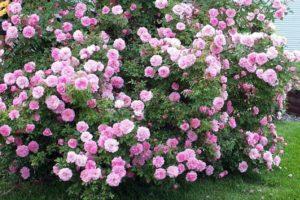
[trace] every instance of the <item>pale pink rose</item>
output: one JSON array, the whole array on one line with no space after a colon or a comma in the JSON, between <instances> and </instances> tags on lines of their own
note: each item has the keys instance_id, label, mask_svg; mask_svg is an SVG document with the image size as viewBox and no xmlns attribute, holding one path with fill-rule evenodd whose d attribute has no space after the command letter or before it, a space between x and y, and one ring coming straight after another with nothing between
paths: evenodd
<instances>
[{"instance_id":1,"label":"pale pink rose","mask_svg":"<svg viewBox=\"0 0 300 200\"><path fill-rule=\"evenodd\" d=\"M248 167L248 165L246 161L244 161L240 163L239 164L238 168L241 173L243 173L247 171Z\"/></svg>"},{"instance_id":2,"label":"pale pink rose","mask_svg":"<svg viewBox=\"0 0 300 200\"><path fill-rule=\"evenodd\" d=\"M263 155L263 159L267 162L273 162L273 160L272 153L270 151L266 151Z\"/></svg>"},{"instance_id":3,"label":"pale pink rose","mask_svg":"<svg viewBox=\"0 0 300 200\"><path fill-rule=\"evenodd\" d=\"M43 131L43 135L46 136L52 136L53 135L52 131L48 128L47 128Z\"/></svg>"},{"instance_id":4,"label":"pale pink rose","mask_svg":"<svg viewBox=\"0 0 300 200\"><path fill-rule=\"evenodd\" d=\"M197 179L197 173L195 171L191 171L187 173L186 176L186 180L189 182L195 182Z\"/></svg>"},{"instance_id":5,"label":"pale pink rose","mask_svg":"<svg viewBox=\"0 0 300 200\"><path fill-rule=\"evenodd\" d=\"M77 30L73 33L73 37L75 41L80 42L78 43L84 42L85 38L83 33L79 30Z\"/></svg>"},{"instance_id":6,"label":"pale pink rose","mask_svg":"<svg viewBox=\"0 0 300 200\"><path fill-rule=\"evenodd\" d=\"M162 180L166 178L167 173L165 169L161 168L157 169L156 169L154 174L154 178L157 180Z\"/></svg>"},{"instance_id":7,"label":"pale pink rose","mask_svg":"<svg viewBox=\"0 0 300 200\"><path fill-rule=\"evenodd\" d=\"M262 79L270 85L272 86L276 86L278 84L278 80L276 72L272 69L267 69L262 75Z\"/></svg>"},{"instance_id":8,"label":"pale pink rose","mask_svg":"<svg viewBox=\"0 0 300 200\"><path fill-rule=\"evenodd\" d=\"M17 147L16 152L17 156L22 157L23 158L28 156L29 155L29 151L28 147L24 145L21 145Z\"/></svg>"},{"instance_id":9,"label":"pale pink rose","mask_svg":"<svg viewBox=\"0 0 300 200\"><path fill-rule=\"evenodd\" d=\"M7 29L6 34L6 39L14 39L18 38L18 31L17 27L13 26L9 26Z\"/></svg>"},{"instance_id":10,"label":"pale pink rose","mask_svg":"<svg viewBox=\"0 0 300 200\"><path fill-rule=\"evenodd\" d=\"M188 155L184 150L183 152L179 152L176 156L176 158L177 162L181 163L187 160L188 159Z\"/></svg>"},{"instance_id":11,"label":"pale pink rose","mask_svg":"<svg viewBox=\"0 0 300 200\"><path fill-rule=\"evenodd\" d=\"M278 167L280 165L281 159L279 156L275 156L273 160L274 165Z\"/></svg>"},{"instance_id":12,"label":"pale pink rose","mask_svg":"<svg viewBox=\"0 0 300 200\"><path fill-rule=\"evenodd\" d=\"M21 89L27 88L29 85L29 81L27 77L23 76L19 76L16 80L16 82L17 86Z\"/></svg>"},{"instance_id":13,"label":"pale pink rose","mask_svg":"<svg viewBox=\"0 0 300 200\"><path fill-rule=\"evenodd\" d=\"M2 125L1 127L0 125L0 134L4 137L8 137L11 133L12 130L10 126L6 125Z\"/></svg>"},{"instance_id":14,"label":"pale pink rose","mask_svg":"<svg viewBox=\"0 0 300 200\"><path fill-rule=\"evenodd\" d=\"M82 132L80 138L82 142L86 142L92 139L93 137L93 135L86 131L84 132Z\"/></svg>"},{"instance_id":15,"label":"pale pink rose","mask_svg":"<svg viewBox=\"0 0 300 200\"><path fill-rule=\"evenodd\" d=\"M163 9L167 7L168 5L168 0L156 0L155 3L155 7L159 9Z\"/></svg>"},{"instance_id":16,"label":"pale pink rose","mask_svg":"<svg viewBox=\"0 0 300 200\"><path fill-rule=\"evenodd\" d=\"M201 122L198 118L194 118L190 120L190 124L193 129L196 129L200 127L201 123Z\"/></svg>"},{"instance_id":17,"label":"pale pink rose","mask_svg":"<svg viewBox=\"0 0 300 200\"><path fill-rule=\"evenodd\" d=\"M84 77L80 77L82 78L77 78L75 81L75 88L78 90L86 90L88 87L88 79Z\"/></svg>"},{"instance_id":18,"label":"pale pink rose","mask_svg":"<svg viewBox=\"0 0 300 200\"><path fill-rule=\"evenodd\" d=\"M86 155L77 155L76 158L75 164L79 167L84 167L86 165L88 158Z\"/></svg>"},{"instance_id":19,"label":"pale pink rose","mask_svg":"<svg viewBox=\"0 0 300 200\"><path fill-rule=\"evenodd\" d=\"M84 143L84 150L89 153L92 154L96 154L98 149L97 144L96 142L91 140L92 141L88 141Z\"/></svg>"},{"instance_id":20,"label":"pale pink rose","mask_svg":"<svg viewBox=\"0 0 300 200\"><path fill-rule=\"evenodd\" d=\"M22 8L21 3L17 2L13 2L9 4L7 10L8 8L8 12L11 14L12 14L16 15L21 14Z\"/></svg>"},{"instance_id":21,"label":"pale pink rose","mask_svg":"<svg viewBox=\"0 0 300 200\"><path fill-rule=\"evenodd\" d=\"M75 113L73 109L66 109L61 113L62 119L63 121L67 122L71 122L73 121L75 117Z\"/></svg>"},{"instance_id":22,"label":"pale pink rose","mask_svg":"<svg viewBox=\"0 0 300 200\"><path fill-rule=\"evenodd\" d=\"M151 67L146 67L144 71L145 77L153 78L155 73L154 69Z\"/></svg>"},{"instance_id":23,"label":"pale pink rose","mask_svg":"<svg viewBox=\"0 0 300 200\"><path fill-rule=\"evenodd\" d=\"M152 159L152 163L154 167L158 168L162 167L165 162L164 158L161 156L157 156Z\"/></svg>"},{"instance_id":24,"label":"pale pink rose","mask_svg":"<svg viewBox=\"0 0 300 200\"><path fill-rule=\"evenodd\" d=\"M119 142L117 140L113 139L110 138L110 139L105 140L104 145L105 150L111 153L114 153L118 151L119 149Z\"/></svg>"},{"instance_id":25,"label":"pale pink rose","mask_svg":"<svg viewBox=\"0 0 300 200\"><path fill-rule=\"evenodd\" d=\"M213 101L213 107L218 111L219 111L223 108L224 104L224 99L220 97L216 97Z\"/></svg>"},{"instance_id":26,"label":"pale pink rose","mask_svg":"<svg viewBox=\"0 0 300 200\"><path fill-rule=\"evenodd\" d=\"M78 122L76 125L76 129L77 131L82 133L83 132L87 131L89 128L88 124L86 122L82 121Z\"/></svg>"},{"instance_id":27,"label":"pale pink rose","mask_svg":"<svg viewBox=\"0 0 300 200\"><path fill-rule=\"evenodd\" d=\"M163 66L159 68L158 71L159 76L163 78L167 78L169 76L170 72L170 71L169 67L165 66Z\"/></svg>"},{"instance_id":28,"label":"pale pink rose","mask_svg":"<svg viewBox=\"0 0 300 200\"><path fill-rule=\"evenodd\" d=\"M118 76L115 76L111 78L111 83L114 88L118 88L119 89L123 87L124 86L124 82L123 78L122 78Z\"/></svg>"},{"instance_id":29,"label":"pale pink rose","mask_svg":"<svg viewBox=\"0 0 300 200\"><path fill-rule=\"evenodd\" d=\"M12 85L15 84L16 80L16 76L12 73L6 73L4 76L4 83L8 85Z\"/></svg>"},{"instance_id":30,"label":"pale pink rose","mask_svg":"<svg viewBox=\"0 0 300 200\"><path fill-rule=\"evenodd\" d=\"M179 175L179 171L177 166L169 166L167 169L167 173L170 178L175 178Z\"/></svg>"},{"instance_id":31,"label":"pale pink rose","mask_svg":"<svg viewBox=\"0 0 300 200\"><path fill-rule=\"evenodd\" d=\"M118 60L119 58L119 54L118 50L114 49L109 49L111 50L108 50L107 54L107 58L110 60Z\"/></svg>"},{"instance_id":32,"label":"pale pink rose","mask_svg":"<svg viewBox=\"0 0 300 200\"><path fill-rule=\"evenodd\" d=\"M113 7L112 8L112 13L115 15L119 15L123 13L123 10L121 5L117 5Z\"/></svg>"},{"instance_id":33,"label":"pale pink rose","mask_svg":"<svg viewBox=\"0 0 300 200\"><path fill-rule=\"evenodd\" d=\"M126 171L125 166L116 166L112 168L112 173L114 173L118 175L122 178L126 175Z\"/></svg>"},{"instance_id":34,"label":"pale pink rose","mask_svg":"<svg viewBox=\"0 0 300 200\"><path fill-rule=\"evenodd\" d=\"M32 94L33 98L37 99L41 98L44 94L44 88L41 86L36 86L38 87L34 87L32 90Z\"/></svg>"},{"instance_id":35,"label":"pale pink rose","mask_svg":"<svg viewBox=\"0 0 300 200\"><path fill-rule=\"evenodd\" d=\"M139 100L136 100L131 103L131 108L135 111L143 111L145 106L143 102Z\"/></svg>"},{"instance_id":36,"label":"pale pink rose","mask_svg":"<svg viewBox=\"0 0 300 200\"><path fill-rule=\"evenodd\" d=\"M38 110L39 108L39 102L37 101L30 101L29 105L29 109L32 110Z\"/></svg>"},{"instance_id":37,"label":"pale pink rose","mask_svg":"<svg viewBox=\"0 0 300 200\"><path fill-rule=\"evenodd\" d=\"M119 127L123 134L127 135L128 134L133 130L135 126L133 122L127 119L124 120L120 122L120 126Z\"/></svg>"},{"instance_id":38,"label":"pale pink rose","mask_svg":"<svg viewBox=\"0 0 300 200\"><path fill-rule=\"evenodd\" d=\"M206 168L205 172L207 176L211 176L213 174L214 170L213 166L209 165L206 167Z\"/></svg>"},{"instance_id":39,"label":"pale pink rose","mask_svg":"<svg viewBox=\"0 0 300 200\"><path fill-rule=\"evenodd\" d=\"M27 167L22 167L20 170L21 176L24 180L28 179L30 176L30 169Z\"/></svg>"},{"instance_id":40,"label":"pale pink rose","mask_svg":"<svg viewBox=\"0 0 300 200\"><path fill-rule=\"evenodd\" d=\"M76 148L78 143L76 139L69 139L68 141L68 145L69 147L74 149L75 148Z\"/></svg>"},{"instance_id":41,"label":"pale pink rose","mask_svg":"<svg viewBox=\"0 0 300 200\"><path fill-rule=\"evenodd\" d=\"M236 128L237 125L236 124L235 118L231 117L232 118L229 118L228 124L229 124L231 128Z\"/></svg>"},{"instance_id":42,"label":"pale pink rose","mask_svg":"<svg viewBox=\"0 0 300 200\"><path fill-rule=\"evenodd\" d=\"M35 69L36 66L34 62L28 62L30 63L26 63L24 66L24 70L28 73L32 73Z\"/></svg>"},{"instance_id":43,"label":"pale pink rose","mask_svg":"<svg viewBox=\"0 0 300 200\"><path fill-rule=\"evenodd\" d=\"M153 67L157 67L161 65L162 63L162 57L159 55L155 55L150 58L150 62Z\"/></svg>"},{"instance_id":44,"label":"pale pink rose","mask_svg":"<svg viewBox=\"0 0 300 200\"><path fill-rule=\"evenodd\" d=\"M23 30L23 36L26 38L30 38L34 37L35 33L35 29L31 26L26 26Z\"/></svg>"},{"instance_id":45,"label":"pale pink rose","mask_svg":"<svg viewBox=\"0 0 300 200\"><path fill-rule=\"evenodd\" d=\"M71 49L68 47L64 47L58 50L60 51L58 53L59 59L64 60L64 61L70 59L72 55Z\"/></svg>"},{"instance_id":46,"label":"pale pink rose","mask_svg":"<svg viewBox=\"0 0 300 200\"><path fill-rule=\"evenodd\" d=\"M153 93L150 91L144 90L140 92L140 99L144 102L146 102L150 101L153 97Z\"/></svg>"},{"instance_id":47,"label":"pale pink rose","mask_svg":"<svg viewBox=\"0 0 300 200\"><path fill-rule=\"evenodd\" d=\"M71 170L68 168L63 168L59 170L58 174L59 178L63 181L68 181L72 178L73 174Z\"/></svg>"},{"instance_id":48,"label":"pale pink rose","mask_svg":"<svg viewBox=\"0 0 300 200\"><path fill-rule=\"evenodd\" d=\"M150 137L150 130L146 127L139 127L137 130L137 132L136 137L138 141L142 142L149 139Z\"/></svg>"},{"instance_id":49,"label":"pale pink rose","mask_svg":"<svg viewBox=\"0 0 300 200\"><path fill-rule=\"evenodd\" d=\"M106 182L109 186L114 187L120 186L119 185L121 182L121 178L118 174L112 173L111 173L107 176L106 181Z\"/></svg>"},{"instance_id":50,"label":"pale pink rose","mask_svg":"<svg viewBox=\"0 0 300 200\"><path fill-rule=\"evenodd\" d=\"M69 151L67 154L66 162L69 163L75 163L77 156L77 154L73 151Z\"/></svg>"},{"instance_id":51,"label":"pale pink rose","mask_svg":"<svg viewBox=\"0 0 300 200\"><path fill-rule=\"evenodd\" d=\"M45 102L47 106L47 108L51 109L49 110L53 110L57 109L60 103L60 101L58 97L54 95L50 95L52 96L47 97Z\"/></svg>"},{"instance_id":52,"label":"pale pink rose","mask_svg":"<svg viewBox=\"0 0 300 200\"><path fill-rule=\"evenodd\" d=\"M219 178L223 178L228 175L228 171L226 170L224 171L219 174Z\"/></svg>"},{"instance_id":53,"label":"pale pink rose","mask_svg":"<svg viewBox=\"0 0 300 200\"><path fill-rule=\"evenodd\" d=\"M261 157L261 155L257 149L251 149L249 153L249 155L250 159L255 160Z\"/></svg>"},{"instance_id":54,"label":"pale pink rose","mask_svg":"<svg viewBox=\"0 0 300 200\"><path fill-rule=\"evenodd\" d=\"M120 38L118 39L116 39L113 44L113 47L118 50L121 51L125 49L126 48L126 44L124 40Z\"/></svg>"},{"instance_id":55,"label":"pale pink rose","mask_svg":"<svg viewBox=\"0 0 300 200\"><path fill-rule=\"evenodd\" d=\"M49 87L56 87L58 83L58 77L53 75L49 75L51 76L48 76L45 80L46 85Z\"/></svg>"},{"instance_id":56,"label":"pale pink rose","mask_svg":"<svg viewBox=\"0 0 300 200\"><path fill-rule=\"evenodd\" d=\"M207 25L205 26L204 26L201 32L203 36L206 36L211 37L211 36L215 35L215 30L212 26L208 25Z\"/></svg>"},{"instance_id":57,"label":"pale pink rose","mask_svg":"<svg viewBox=\"0 0 300 200\"><path fill-rule=\"evenodd\" d=\"M176 29L180 31L181 31L185 30L186 26L184 23L180 22L176 24Z\"/></svg>"},{"instance_id":58,"label":"pale pink rose","mask_svg":"<svg viewBox=\"0 0 300 200\"><path fill-rule=\"evenodd\" d=\"M108 14L110 12L110 8L108 6L104 6L102 9L102 14Z\"/></svg>"},{"instance_id":59,"label":"pale pink rose","mask_svg":"<svg viewBox=\"0 0 300 200\"><path fill-rule=\"evenodd\" d=\"M266 53L258 53L256 57L256 63L261 66L268 62L268 57Z\"/></svg>"},{"instance_id":60,"label":"pale pink rose","mask_svg":"<svg viewBox=\"0 0 300 200\"><path fill-rule=\"evenodd\" d=\"M8 115L11 120L14 120L19 118L20 116L20 114L18 110L11 110Z\"/></svg>"},{"instance_id":61,"label":"pale pink rose","mask_svg":"<svg viewBox=\"0 0 300 200\"><path fill-rule=\"evenodd\" d=\"M182 56L180 57L178 61L178 65L181 69L185 69L190 67L194 64L196 60L196 56L192 54L188 54L190 55Z\"/></svg>"},{"instance_id":62,"label":"pale pink rose","mask_svg":"<svg viewBox=\"0 0 300 200\"><path fill-rule=\"evenodd\" d=\"M39 145L36 141L32 141L28 143L28 147L29 151L34 152L32 153L37 153L39 149Z\"/></svg>"}]
</instances>

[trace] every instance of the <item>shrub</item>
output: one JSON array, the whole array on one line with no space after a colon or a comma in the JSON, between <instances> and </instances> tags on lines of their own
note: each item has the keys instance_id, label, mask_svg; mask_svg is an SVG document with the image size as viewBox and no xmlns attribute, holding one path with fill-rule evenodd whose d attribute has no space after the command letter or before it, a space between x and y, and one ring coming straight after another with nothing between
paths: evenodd
<instances>
[{"instance_id":1,"label":"shrub","mask_svg":"<svg viewBox=\"0 0 300 200\"><path fill-rule=\"evenodd\" d=\"M9 19L1 24L6 33L5 48L1 51L2 67L0 90L0 132L3 142L1 146L1 171L5 173L6 178L30 180L53 176L64 182L70 182L70 193L89 199L114 197L108 191L126 181L135 180L150 183L172 185L178 182L195 182L199 177L210 176L222 178L231 172L238 171L244 173L251 170L272 169L279 166L285 143L284 138L277 134L274 119L279 118L284 107L285 94L290 88L291 72L295 71L294 64L300 60L300 52L285 51L286 39L275 34L273 22L275 18L282 19L288 11L286 4L278 0L267 3L255 0L221 1L207 1L201 0L190 3L168 0L130 2L122 1L112 5L107 1L96 2L48 1L43 5L36 1L14 1L8 6Z\"/></svg>"}]
</instances>

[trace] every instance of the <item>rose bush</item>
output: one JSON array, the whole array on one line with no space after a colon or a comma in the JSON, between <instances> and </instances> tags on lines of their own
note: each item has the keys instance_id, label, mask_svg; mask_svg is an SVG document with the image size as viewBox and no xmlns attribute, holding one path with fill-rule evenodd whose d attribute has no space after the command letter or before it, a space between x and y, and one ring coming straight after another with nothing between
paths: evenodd
<instances>
[{"instance_id":1,"label":"rose bush","mask_svg":"<svg viewBox=\"0 0 300 200\"><path fill-rule=\"evenodd\" d=\"M127 181L132 180L158 184L173 185L177 182L194 182L198 179L207 176L221 178L234 171L244 173L251 170L258 171L265 168L269 170L279 166L285 143L284 138L277 134L274 119L279 118L284 107L285 94L291 87L290 79L295 69L294 64L300 61L300 51L285 51L286 38L276 35L273 23L275 19L282 19L288 11L286 3L276 0L267 3L255 0L213 1L200 0L188 3L172 0L140 1L49 1L42 5L35 1L14 0L8 7L9 19L2 23L2 27L6 32L5 47L1 52L2 65L1 69L0 100L1 170L4 177L15 181L19 178L27 181L52 176L70 184L70 193L87 199L112 197L108 191Z\"/></svg>"}]
</instances>

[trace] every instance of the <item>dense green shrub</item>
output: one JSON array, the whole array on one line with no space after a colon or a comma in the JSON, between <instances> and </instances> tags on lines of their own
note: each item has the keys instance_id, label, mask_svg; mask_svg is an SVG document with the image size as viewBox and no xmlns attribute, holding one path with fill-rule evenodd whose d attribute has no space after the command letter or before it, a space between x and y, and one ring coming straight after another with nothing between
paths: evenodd
<instances>
[{"instance_id":1,"label":"dense green shrub","mask_svg":"<svg viewBox=\"0 0 300 200\"><path fill-rule=\"evenodd\" d=\"M1 52L2 63L0 89L1 97L0 102L1 170L7 178L31 180L57 175L60 180L70 182L70 193L87 199L112 197L108 191L122 182L131 180L170 185L183 181L192 182L205 175L221 178L234 171L246 172L250 170L271 169L279 166L285 141L277 132L273 121L280 116L284 108L285 94L290 88L291 72L295 71L294 64L300 60L300 51L285 51L286 39L275 34L273 22L275 18L282 19L288 10L285 3L277 0L267 3L259 0L217 1L196 0L191 3L170 0L142 1L120 1L114 4L108 1L56 1L39 2L35 1L14 1L8 6L9 19L1 24L6 33L5 47Z\"/></svg>"}]
</instances>

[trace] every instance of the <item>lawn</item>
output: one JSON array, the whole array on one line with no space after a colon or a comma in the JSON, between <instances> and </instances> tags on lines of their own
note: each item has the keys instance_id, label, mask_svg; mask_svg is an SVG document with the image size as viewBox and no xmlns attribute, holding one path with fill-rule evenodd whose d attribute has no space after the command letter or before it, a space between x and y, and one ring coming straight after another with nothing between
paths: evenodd
<instances>
[{"instance_id":1,"label":"lawn","mask_svg":"<svg viewBox=\"0 0 300 200\"><path fill-rule=\"evenodd\" d=\"M286 153L283 159L281 169L270 172L264 172L261 174L249 174L245 176L236 175L232 175L222 180L204 179L199 181L199 182L177 190L168 191L163 191L156 189L141 186L129 192L124 192L121 199L130 200L154 200L158 199L163 200L188 200L211 199L216 200L220 199L225 200L237 200L276 199L288 199L295 200L300 199L300 122L282 122L277 124L278 128L278 133L284 135L286 140L289 144L286 149ZM26 200L59 199L67 199L64 188L56 184L57 185L23 185L19 190L14 190L6 195L0 197L1 200ZM5 190L9 190L9 187L4 183L0 183L0 196Z\"/></svg>"}]
</instances>

